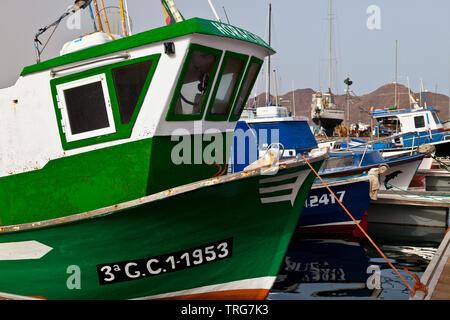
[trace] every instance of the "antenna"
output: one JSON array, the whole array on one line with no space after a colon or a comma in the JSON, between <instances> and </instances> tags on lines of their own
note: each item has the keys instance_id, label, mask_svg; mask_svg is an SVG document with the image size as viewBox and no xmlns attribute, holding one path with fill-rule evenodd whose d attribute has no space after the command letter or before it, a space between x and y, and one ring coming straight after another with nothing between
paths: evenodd
<instances>
[{"instance_id":1,"label":"antenna","mask_svg":"<svg viewBox=\"0 0 450 320\"><path fill-rule=\"evenodd\" d=\"M227 14L225 7L224 6L222 7L226 17L228 25L229 23L230 25L230 21Z\"/></svg>"},{"instance_id":2,"label":"antenna","mask_svg":"<svg viewBox=\"0 0 450 320\"><path fill-rule=\"evenodd\" d=\"M41 56L46 47L62 20L68 16L76 12L89 6L92 0L76 0L73 5L66 10L57 20L49 25L39 29L35 36L34 43L35 48L37 53L37 62L39 63L41 60ZM50 36L47 40L45 44L43 45L39 38L43 34L51 27L54 27L53 31ZM39 47L40 45L43 46L41 50Z\"/></svg>"},{"instance_id":3,"label":"antenna","mask_svg":"<svg viewBox=\"0 0 450 320\"><path fill-rule=\"evenodd\" d=\"M216 9L215 11L214 5L213 5L211 0L208 0L208 2L215 16L217 21L220 22L221 22L221 21L218 15Z\"/></svg>"}]
</instances>

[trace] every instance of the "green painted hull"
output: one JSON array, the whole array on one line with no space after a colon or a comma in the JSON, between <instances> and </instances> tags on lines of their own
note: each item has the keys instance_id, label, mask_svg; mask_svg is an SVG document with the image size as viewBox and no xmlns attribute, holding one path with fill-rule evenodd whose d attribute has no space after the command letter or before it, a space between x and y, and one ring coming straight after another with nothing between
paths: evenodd
<instances>
[{"instance_id":1,"label":"green painted hull","mask_svg":"<svg viewBox=\"0 0 450 320\"><path fill-rule=\"evenodd\" d=\"M53 249L39 259L21 260L0 260L0 292L28 296L37 296L49 299L127 299L147 297L242 280L276 276L300 215L303 205L315 178L306 165L282 170L275 176L250 176L215 185L200 187L188 192L135 206L127 209L69 223L57 224L53 226L0 234L0 244L28 241L36 241ZM133 261L170 254L219 242L232 238L232 247L227 258L176 270L148 277L101 285L100 280L104 275L98 271L98 265L120 262ZM307 175L293 201L283 201L264 203L268 197L283 197L287 191L277 191L261 194L261 187L276 187L284 182L262 182L270 178L302 172ZM70 266L78 266L80 272L76 282L80 287L71 286L74 274L70 273ZM324 161L320 159L312 164L317 171Z\"/></svg>"},{"instance_id":2,"label":"green painted hull","mask_svg":"<svg viewBox=\"0 0 450 320\"><path fill-rule=\"evenodd\" d=\"M136 199L168 189L209 178L226 171L226 165L219 166L206 164L187 164L175 165L171 159L171 150L180 142L171 140L171 136L160 136L128 143L52 160L42 169L4 177L0 178L0 202L3 206L0 212L0 226L29 223L72 215ZM191 148L194 155L194 139L204 140L201 150L209 143L204 135L190 137L192 141ZM222 153L226 155L227 147L224 143Z\"/></svg>"}]
</instances>

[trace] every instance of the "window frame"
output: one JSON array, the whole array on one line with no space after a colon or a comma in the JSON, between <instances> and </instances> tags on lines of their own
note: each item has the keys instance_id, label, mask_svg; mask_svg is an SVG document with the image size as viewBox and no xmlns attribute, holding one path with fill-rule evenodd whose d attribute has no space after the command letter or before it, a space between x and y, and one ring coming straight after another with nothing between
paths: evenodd
<instances>
[{"instance_id":1,"label":"window frame","mask_svg":"<svg viewBox=\"0 0 450 320\"><path fill-rule=\"evenodd\" d=\"M221 50L201 45L195 43L191 43L188 49L183 66L179 75L166 116L166 121L185 121L202 120L210 95L212 89L215 84L217 71L222 61L223 51ZM212 69L209 82L205 94L205 98L198 114L175 114L176 105L180 97L181 92L193 55L197 51L211 54L216 56L216 60Z\"/></svg>"},{"instance_id":2,"label":"window frame","mask_svg":"<svg viewBox=\"0 0 450 320\"><path fill-rule=\"evenodd\" d=\"M431 111L432 117L434 120L435 124L439 126L441 123L437 114L435 111Z\"/></svg>"},{"instance_id":3,"label":"window frame","mask_svg":"<svg viewBox=\"0 0 450 320\"><path fill-rule=\"evenodd\" d=\"M110 96L108 90L108 86L105 72L97 75L92 76L64 83L56 86L58 106L61 112L61 123L64 134L68 143L87 139L103 135L107 135L116 133L116 129ZM95 83L101 83L104 100L109 126L104 128L96 129L79 133L73 134L70 123L70 119L68 111L67 102L64 95L64 91L71 89L76 88Z\"/></svg>"},{"instance_id":4,"label":"window frame","mask_svg":"<svg viewBox=\"0 0 450 320\"><path fill-rule=\"evenodd\" d=\"M419 116L414 116L414 125L415 129L421 129L426 127L425 116L423 115L417 115ZM419 127L417 124L416 118L417 119L418 119L421 118L423 122L423 125Z\"/></svg>"},{"instance_id":5,"label":"window frame","mask_svg":"<svg viewBox=\"0 0 450 320\"><path fill-rule=\"evenodd\" d=\"M160 60L161 54L150 55L128 60L99 67L57 78L51 80L50 84L60 137L63 149L68 150L74 149L111 141L130 138L133 129L140 111L147 96L149 88ZM107 86L107 92L104 96L109 98L113 117L113 123L115 127L115 132L110 133L102 132L98 135L87 137L73 141L67 138L66 133L64 132L62 120L63 119L62 112L58 103L61 96L58 93L57 87L60 87L66 84L101 75L105 74L105 79ZM152 65L150 69L145 83L130 121L128 124L122 124L115 84L113 79L112 70L118 68L142 62L152 60Z\"/></svg>"},{"instance_id":6,"label":"window frame","mask_svg":"<svg viewBox=\"0 0 450 320\"><path fill-rule=\"evenodd\" d=\"M240 88L237 95L236 96L232 110L231 114L230 112L229 122L235 122L239 121L240 118L245 107L244 103L244 107L240 113L237 117L234 115L236 110L239 106L238 105L238 98L241 94L245 83L246 82L249 75L252 64L255 63L259 65L258 71L257 71L255 79L252 82L250 87L253 89L256 82L263 66L264 61L254 56L252 56L247 66L247 69L241 83ZM249 97L250 97L252 89L251 91L250 89L245 99L244 98L246 104L247 102Z\"/></svg>"},{"instance_id":7,"label":"window frame","mask_svg":"<svg viewBox=\"0 0 450 320\"><path fill-rule=\"evenodd\" d=\"M242 80L245 73L247 69L249 60L249 56L244 54L240 54L235 52L230 51L226 51L223 59L222 60L221 67L217 77L215 85L214 90L209 101L208 108L205 118L205 120L210 121L227 121L234 106L237 97L237 93L240 92L240 88L243 83ZM225 70L226 64L229 58L235 58L243 60L243 66L240 72L231 96L230 104L226 114L222 115L213 115L212 111L217 95L221 81L223 75Z\"/></svg>"}]
</instances>

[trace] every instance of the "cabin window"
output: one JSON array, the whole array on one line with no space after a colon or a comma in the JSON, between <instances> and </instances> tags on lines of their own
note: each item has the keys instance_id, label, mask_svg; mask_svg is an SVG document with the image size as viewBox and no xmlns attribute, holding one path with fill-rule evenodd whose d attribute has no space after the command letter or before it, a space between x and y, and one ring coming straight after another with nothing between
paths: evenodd
<instances>
[{"instance_id":1,"label":"cabin window","mask_svg":"<svg viewBox=\"0 0 450 320\"><path fill-rule=\"evenodd\" d=\"M62 114L62 126L65 133L67 142L75 141L113 133L116 131L111 106L105 74L102 74L63 84L56 87L58 94L57 98L59 107Z\"/></svg>"},{"instance_id":2,"label":"cabin window","mask_svg":"<svg viewBox=\"0 0 450 320\"><path fill-rule=\"evenodd\" d=\"M421 128L425 127L425 123L424 116L417 116L415 117L414 118L415 128Z\"/></svg>"},{"instance_id":3,"label":"cabin window","mask_svg":"<svg viewBox=\"0 0 450 320\"><path fill-rule=\"evenodd\" d=\"M218 77L218 83L212 96L209 110L206 119L211 120L223 121L228 119L229 112L235 97L244 72L245 67L248 60L248 56L238 54L230 52L227 52L224 59L221 70Z\"/></svg>"},{"instance_id":4,"label":"cabin window","mask_svg":"<svg viewBox=\"0 0 450 320\"><path fill-rule=\"evenodd\" d=\"M207 102L220 59L221 51L193 44L187 56L186 62L181 73L179 82L166 120L200 120L203 114L204 108Z\"/></svg>"},{"instance_id":5,"label":"cabin window","mask_svg":"<svg viewBox=\"0 0 450 320\"><path fill-rule=\"evenodd\" d=\"M432 115L436 124L439 125L440 123L440 121L436 113L437 112L432 112Z\"/></svg>"},{"instance_id":6,"label":"cabin window","mask_svg":"<svg viewBox=\"0 0 450 320\"><path fill-rule=\"evenodd\" d=\"M146 82L153 63L152 59L146 61L112 69L112 74L117 97L117 100L122 124L129 124L133 115Z\"/></svg>"},{"instance_id":7,"label":"cabin window","mask_svg":"<svg viewBox=\"0 0 450 320\"><path fill-rule=\"evenodd\" d=\"M237 121L239 118L246 105L248 98L256 80L262 65L262 61L258 59L253 58L247 71L244 82L242 86L236 102L234 111L230 118L230 121Z\"/></svg>"}]
</instances>

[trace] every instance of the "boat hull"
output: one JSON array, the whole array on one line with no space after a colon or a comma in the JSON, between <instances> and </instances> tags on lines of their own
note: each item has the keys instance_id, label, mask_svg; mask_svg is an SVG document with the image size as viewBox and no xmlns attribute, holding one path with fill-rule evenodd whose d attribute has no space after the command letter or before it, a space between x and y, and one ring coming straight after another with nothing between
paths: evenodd
<instances>
[{"instance_id":1,"label":"boat hull","mask_svg":"<svg viewBox=\"0 0 450 320\"><path fill-rule=\"evenodd\" d=\"M379 189L383 190L395 188L407 189L416 173L425 155L424 154L420 154L409 157L404 157L397 159L387 159L385 162L389 167L387 171L379 176L382 183ZM374 163L373 165L351 168L347 170L329 170L326 172L319 172L323 178L337 178L361 174L367 172L373 168L377 168L384 163Z\"/></svg>"},{"instance_id":2,"label":"boat hull","mask_svg":"<svg viewBox=\"0 0 450 320\"><path fill-rule=\"evenodd\" d=\"M297 231L303 233L311 232L318 233L351 233L356 227L353 221L326 188L321 183L314 185L309 194L297 226ZM342 181L339 183L330 184L330 188L352 215L356 221L360 222L364 216L370 202L369 192L370 190L370 183L368 178L363 180L354 180Z\"/></svg>"},{"instance_id":3,"label":"boat hull","mask_svg":"<svg viewBox=\"0 0 450 320\"><path fill-rule=\"evenodd\" d=\"M206 183L190 191L153 201L133 204L126 208L120 207L110 212L66 223L63 217L56 225L50 222L2 228L0 235L0 292L51 299L211 299L264 299L272 286L294 230L314 177L307 166L304 165L282 170L275 176L257 175L239 179L228 178L227 182L210 186ZM292 188L291 201L286 201L288 193L266 192L268 188L276 188L292 182L293 175L296 179L297 193ZM322 165L323 160L312 163L316 170ZM24 255L16 256L23 251Z\"/></svg>"}]
</instances>

